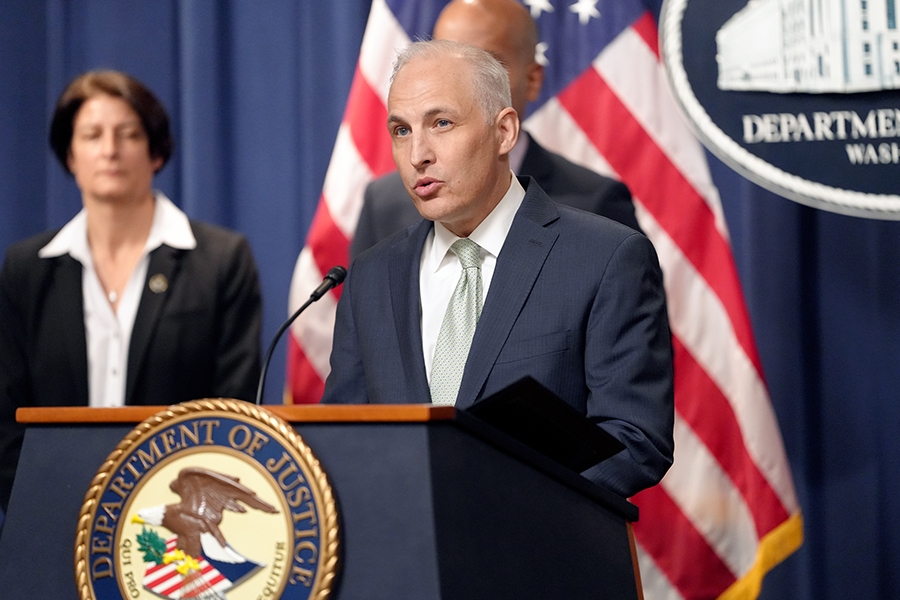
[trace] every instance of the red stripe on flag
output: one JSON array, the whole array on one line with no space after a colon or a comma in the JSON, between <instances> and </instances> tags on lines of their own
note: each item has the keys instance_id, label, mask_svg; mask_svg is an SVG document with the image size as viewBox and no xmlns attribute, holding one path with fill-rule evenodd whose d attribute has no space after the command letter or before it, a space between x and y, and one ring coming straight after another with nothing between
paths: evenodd
<instances>
[{"instance_id":1,"label":"red stripe on flag","mask_svg":"<svg viewBox=\"0 0 900 600\"><path fill-rule=\"evenodd\" d=\"M180 589L182 585L182 580L180 576L176 584L164 589L156 591L164 596L169 596Z\"/></svg>"},{"instance_id":2,"label":"red stripe on flag","mask_svg":"<svg viewBox=\"0 0 900 600\"><path fill-rule=\"evenodd\" d=\"M675 242L720 299L731 320L737 339L761 376L762 371L729 243L716 230L714 216L706 203L593 68L589 68L557 97L599 151Z\"/></svg>"},{"instance_id":3,"label":"red stripe on flag","mask_svg":"<svg viewBox=\"0 0 900 600\"><path fill-rule=\"evenodd\" d=\"M287 381L293 404L314 404L319 402L324 392L324 381L318 376L316 371L307 359L296 338L292 334L288 338L288 374Z\"/></svg>"},{"instance_id":4,"label":"red stripe on flag","mask_svg":"<svg viewBox=\"0 0 900 600\"><path fill-rule=\"evenodd\" d=\"M353 142L357 150L376 177L394 170L395 166L392 158L391 143L387 128L387 110L383 101L368 84L357 65L348 100L344 120L349 126Z\"/></svg>"},{"instance_id":5,"label":"red stripe on flag","mask_svg":"<svg viewBox=\"0 0 900 600\"><path fill-rule=\"evenodd\" d=\"M635 539L654 559L658 568L685 598L715 598L736 580L727 566L674 503L661 486L657 485L641 492L631 499L639 507L641 516L634 529Z\"/></svg>"},{"instance_id":6,"label":"red stripe on flag","mask_svg":"<svg viewBox=\"0 0 900 600\"><path fill-rule=\"evenodd\" d=\"M162 585L167 581L174 577L178 576L177 572L172 568L156 575L156 572L162 570L166 569L169 565L162 564L160 563L148 569L145 574L145 584L147 587L154 588ZM157 576L151 580L146 579L153 575Z\"/></svg>"},{"instance_id":7,"label":"red stripe on flag","mask_svg":"<svg viewBox=\"0 0 900 600\"><path fill-rule=\"evenodd\" d=\"M739 425L730 405L725 397L681 342L673 335L673 348L675 355L676 410L715 457L717 461L742 495L754 519L757 533L760 538L790 517L755 462L747 452Z\"/></svg>"},{"instance_id":8,"label":"red stripe on flag","mask_svg":"<svg viewBox=\"0 0 900 600\"><path fill-rule=\"evenodd\" d=\"M205 580L209 583L218 582L223 580L226 578L217 570L205 559L201 559L200 562L201 567L200 572L205 576ZM209 578L209 573L215 571L215 575Z\"/></svg>"},{"instance_id":9,"label":"red stripe on flag","mask_svg":"<svg viewBox=\"0 0 900 600\"><path fill-rule=\"evenodd\" d=\"M634 22L631 27L645 42L654 53L659 61L660 56L659 49L659 41L656 24L654 19L650 12L646 12Z\"/></svg>"},{"instance_id":10,"label":"red stripe on flag","mask_svg":"<svg viewBox=\"0 0 900 600\"><path fill-rule=\"evenodd\" d=\"M307 236L306 246L312 250L313 258L321 274L327 273L332 266L349 264L349 241L333 220L329 211L327 203L323 195L319 202ZM340 295L340 285L332 290L337 299Z\"/></svg>"}]
</instances>

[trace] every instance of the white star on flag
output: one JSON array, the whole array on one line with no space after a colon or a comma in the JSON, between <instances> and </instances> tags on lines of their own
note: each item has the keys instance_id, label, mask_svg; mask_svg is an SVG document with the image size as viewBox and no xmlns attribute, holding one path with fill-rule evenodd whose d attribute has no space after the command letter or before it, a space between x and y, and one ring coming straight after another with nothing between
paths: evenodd
<instances>
[{"instance_id":1,"label":"white star on flag","mask_svg":"<svg viewBox=\"0 0 900 600\"><path fill-rule=\"evenodd\" d=\"M530 8L531 15L535 19L539 18L543 12L555 12L549 0L524 0L524 4Z\"/></svg>"},{"instance_id":2,"label":"white star on flag","mask_svg":"<svg viewBox=\"0 0 900 600\"><path fill-rule=\"evenodd\" d=\"M598 18L601 16L596 7L598 0L578 0L576 3L570 6L570 11L574 13L578 14L579 22L583 25L587 24L591 17Z\"/></svg>"},{"instance_id":3,"label":"white star on flag","mask_svg":"<svg viewBox=\"0 0 900 600\"><path fill-rule=\"evenodd\" d=\"M540 42L536 45L535 54L535 61L539 64L545 67L549 64L546 54L549 46L546 42Z\"/></svg>"}]
</instances>

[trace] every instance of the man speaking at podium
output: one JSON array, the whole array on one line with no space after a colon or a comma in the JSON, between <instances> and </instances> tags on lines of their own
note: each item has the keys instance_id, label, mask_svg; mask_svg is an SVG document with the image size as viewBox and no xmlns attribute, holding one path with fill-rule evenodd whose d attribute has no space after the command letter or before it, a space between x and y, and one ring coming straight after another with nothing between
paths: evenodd
<instances>
[{"instance_id":1,"label":"man speaking at podium","mask_svg":"<svg viewBox=\"0 0 900 600\"><path fill-rule=\"evenodd\" d=\"M488 53L470 45L438 40L411 44L396 60L388 101L388 124L394 159L407 192L423 220L373 246L353 262L338 305L331 365L322 403L435 403L465 408L529 375L623 443L626 449L583 473L588 478L625 498L659 482L671 464L673 455L673 382L671 345L661 273L654 248L643 234L605 218L553 203L530 177L516 178L510 170L509 155L519 134L519 118L511 106L509 78L503 66Z\"/></svg>"}]
</instances>

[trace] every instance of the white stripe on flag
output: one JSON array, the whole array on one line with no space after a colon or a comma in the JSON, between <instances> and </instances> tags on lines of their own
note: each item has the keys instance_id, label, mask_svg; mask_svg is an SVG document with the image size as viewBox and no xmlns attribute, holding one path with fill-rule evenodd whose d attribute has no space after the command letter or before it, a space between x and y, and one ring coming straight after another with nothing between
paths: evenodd
<instances>
[{"instance_id":1,"label":"white stripe on flag","mask_svg":"<svg viewBox=\"0 0 900 600\"><path fill-rule=\"evenodd\" d=\"M524 126L537 142L549 150L567 156L570 160L601 174L618 180L622 179L603 156L599 154L585 133L575 122L566 110L554 96L525 120Z\"/></svg>"},{"instance_id":2,"label":"white stripe on flag","mask_svg":"<svg viewBox=\"0 0 900 600\"><path fill-rule=\"evenodd\" d=\"M752 566L756 553L758 542L754 519L740 492L720 467L718 462L685 422L676 415L674 432L675 444L675 461L661 483L665 491L734 574L738 576Z\"/></svg>"},{"instance_id":3,"label":"white stripe on flag","mask_svg":"<svg viewBox=\"0 0 900 600\"><path fill-rule=\"evenodd\" d=\"M342 123L339 129L332 156L323 186L323 196L332 219L335 224L348 239L352 239L362 206L365 188L372 178L372 174L368 166L358 152L346 123Z\"/></svg>"},{"instance_id":4,"label":"white stripe on flag","mask_svg":"<svg viewBox=\"0 0 900 600\"><path fill-rule=\"evenodd\" d=\"M384 0L373 0L361 48L359 60L359 67L368 83L381 99L386 102L390 83L390 77L393 63L398 51L408 45L410 41L406 33L400 25ZM377 124L374 126L386 126L386 124Z\"/></svg>"},{"instance_id":5,"label":"white stripe on flag","mask_svg":"<svg viewBox=\"0 0 900 600\"><path fill-rule=\"evenodd\" d=\"M673 586L662 572L657 567L652 557L639 546L637 546L637 553L642 586L645 600L685 600L684 596Z\"/></svg>"},{"instance_id":6,"label":"white stripe on flag","mask_svg":"<svg viewBox=\"0 0 900 600\"><path fill-rule=\"evenodd\" d=\"M336 303L333 294L325 294L322 298L305 310L291 326L291 333L298 341L311 365L323 381L330 371L329 361L331 352ZM316 289L323 279L316 267L310 247L305 247L298 257L291 283L289 301L289 306L296 310L308 299L312 290Z\"/></svg>"}]
</instances>

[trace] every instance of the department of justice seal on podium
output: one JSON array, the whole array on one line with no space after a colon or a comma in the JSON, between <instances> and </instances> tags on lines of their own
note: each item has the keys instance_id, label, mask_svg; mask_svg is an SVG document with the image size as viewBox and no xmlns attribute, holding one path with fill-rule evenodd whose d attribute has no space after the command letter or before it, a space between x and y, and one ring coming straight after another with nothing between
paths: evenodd
<instances>
[{"instance_id":1,"label":"department of justice seal on podium","mask_svg":"<svg viewBox=\"0 0 900 600\"><path fill-rule=\"evenodd\" d=\"M332 595L338 564L338 518L335 500L327 477L313 453L288 423L255 405L238 400L197 400L173 406L144 421L128 434L100 468L87 491L78 522L75 547L75 574L81 600L130 599L325 599Z\"/></svg>"}]
</instances>

